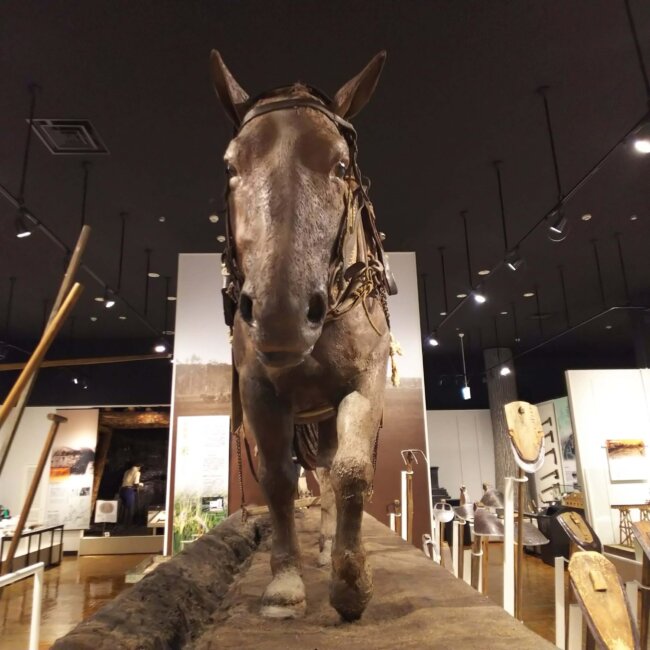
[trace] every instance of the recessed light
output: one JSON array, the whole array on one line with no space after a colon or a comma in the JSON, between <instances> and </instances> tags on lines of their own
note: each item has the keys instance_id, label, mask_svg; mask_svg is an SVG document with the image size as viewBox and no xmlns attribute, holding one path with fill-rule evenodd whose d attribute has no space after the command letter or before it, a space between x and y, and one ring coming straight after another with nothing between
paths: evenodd
<instances>
[{"instance_id":1,"label":"recessed light","mask_svg":"<svg viewBox=\"0 0 650 650\"><path fill-rule=\"evenodd\" d=\"M501 311L500 314L506 316L504 315L508 315L508 312L506 311Z\"/></svg>"},{"instance_id":2,"label":"recessed light","mask_svg":"<svg viewBox=\"0 0 650 650\"><path fill-rule=\"evenodd\" d=\"M605 326L605 329L610 330L611 330L613 326L610 324L609 324Z\"/></svg>"},{"instance_id":3,"label":"recessed light","mask_svg":"<svg viewBox=\"0 0 650 650\"><path fill-rule=\"evenodd\" d=\"M514 343L519 343L521 342L521 338L519 337L515 337L514 341L516 342Z\"/></svg>"},{"instance_id":4,"label":"recessed light","mask_svg":"<svg viewBox=\"0 0 650 650\"><path fill-rule=\"evenodd\" d=\"M467 297L467 294L465 293L460 293L455 296L459 299L463 299Z\"/></svg>"},{"instance_id":5,"label":"recessed light","mask_svg":"<svg viewBox=\"0 0 650 650\"><path fill-rule=\"evenodd\" d=\"M592 218L592 214L588 213L586 213L581 216L581 220L585 221L590 221Z\"/></svg>"},{"instance_id":6,"label":"recessed light","mask_svg":"<svg viewBox=\"0 0 650 650\"><path fill-rule=\"evenodd\" d=\"M119 320L127 320L127 316L123 315L118 316Z\"/></svg>"},{"instance_id":7,"label":"recessed light","mask_svg":"<svg viewBox=\"0 0 650 650\"><path fill-rule=\"evenodd\" d=\"M447 314L447 312L445 311L441 311L440 314L440 316L446 316Z\"/></svg>"},{"instance_id":8,"label":"recessed light","mask_svg":"<svg viewBox=\"0 0 650 650\"><path fill-rule=\"evenodd\" d=\"M159 278L160 276L160 274L156 272L149 272L148 275L149 278Z\"/></svg>"},{"instance_id":9,"label":"recessed light","mask_svg":"<svg viewBox=\"0 0 650 650\"><path fill-rule=\"evenodd\" d=\"M634 143L634 147L637 152L641 153L646 154L650 153L650 139L637 139Z\"/></svg>"},{"instance_id":10,"label":"recessed light","mask_svg":"<svg viewBox=\"0 0 650 650\"><path fill-rule=\"evenodd\" d=\"M167 296L167 300L170 301L176 301L176 296Z\"/></svg>"},{"instance_id":11,"label":"recessed light","mask_svg":"<svg viewBox=\"0 0 650 650\"><path fill-rule=\"evenodd\" d=\"M638 219L638 215L634 214L630 216L630 220L633 221L639 220Z\"/></svg>"},{"instance_id":12,"label":"recessed light","mask_svg":"<svg viewBox=\"0 0 650 650\"><path fill-rule=\"evenodd\" d=\"M165 330L164 332L163 330L163 335L169 336L173 336L175 335L175 331L171 330Z\"/></svg>"},{"instance_id":13,"label":"recessed light","mask_svg":"<svg viewBox=\"0 0 650 650\"><path fill-rule=\"evenodd\" d=\"M217 241L221 243L225 242L226 238L224 235L218 235L216 238Z\"/></svg>"},{"instance_id":14,"label":"recessed light","mask_svg":"<svg viewBox=\"0 0 650 650\"><path fill-rule=\"evenodd\" d=\"M90 316L90 319L92 322L96 322L98 319L98 317L96 316Z\"/></svg>"},{"instance_id":15,"label":"recessed light","mask_svg":"<svg viewBox=\"0 0 650 650\"><path fill-rule=\"evenodd\" d=\"M485 295L477 291L476 291L472 294L476 303L481 304L486 303L487 299Z\"/></svg>"},{"instance_id":16,"label":"recessed light","mask_svg":"<svg viewBox=\"0 0 650 650\"><path fill-rule=\"evenodd\" d=\"M216 214L211 214L209 217L209 221L212 223L217 223L219 220L219 216Z\"/></svg>"},{"instance_id":17,"label":"recessed light","mask_svg":"<svg viewBox=\"0 0 650 650\"><path fill-rule=\"evenodd\" d=\"M160 223L164 223L166 221L166 217L164 216L160 216L159 215L158 220Z\"/></svg>"},{"instance_id":18,"label":"recessed light","mask_svg":"<svg viewBox=\"0 0 650 650\"><path fill-rule=\"evenodd\" d=\"M97 296L93 299L97 302L101 302L100 303L104 302L104 297L102 296Z\"/></svg>"},{"instance_id":19,"label":"recessed light","mask_svg":"<svg viewBox=\"0 0 650 650\"><path fill-rule=\"evenodd\" d=\"M533 292L525 292L523 295L524 298L529 298L534 297L535 293Z\"/></svg>"},{"instance_id":20,"label":"recessed light","mask_svg":"<svg viewBox=\"0 0 650 650\"><path fill-rule=\"evenodd\" d=\"M490 270L486 269L483 269L478 271L478 275L481 276L485 276L490 274Z\"/></svg>"}]
</instances>

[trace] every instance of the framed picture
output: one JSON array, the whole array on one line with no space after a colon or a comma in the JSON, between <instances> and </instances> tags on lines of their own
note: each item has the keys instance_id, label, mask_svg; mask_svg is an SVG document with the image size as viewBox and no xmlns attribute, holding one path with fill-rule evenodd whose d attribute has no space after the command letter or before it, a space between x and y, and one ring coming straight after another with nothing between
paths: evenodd
<instances>
[{"instance_id":1,"label":"framed picture","mask_svg":"<svg viewBox=\"0 0 650 650\"><path fill-rule=\"evenodd\" d=\"M614 439L606 441L606 450L611 481L647 481L649 477L649 472L650 468L646 454L646 447L645 442L641 439Z\"/></svg>"}]
</instances>

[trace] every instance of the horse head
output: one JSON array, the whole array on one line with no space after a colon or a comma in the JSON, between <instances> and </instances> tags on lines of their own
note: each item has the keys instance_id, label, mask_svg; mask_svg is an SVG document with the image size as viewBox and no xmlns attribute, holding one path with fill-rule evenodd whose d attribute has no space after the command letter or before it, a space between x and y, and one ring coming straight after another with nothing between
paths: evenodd
<instances>
[{"instance_id":1,"label":"horse head","mask_svg":"<svg viewBox=\"0 0 650 650\"><path fill-rule=\"evenodd\" d=\"M287 367L299 364L310 354L322 331L330 304L330 272L349 202L351 183L358 181L352 173L356 169L355 152L347 135L354 131L348 121L363 108L374 92L385 58L382 51L356 76L342 86L331 101L318 91L299 83L251 99L232 76L218 52L213 50L211 60L213 80L218 97L236 128L236 134L227 148L224 158L227 175L229 251L238 273L238 315L254 346L258 357L265 366Z\"/></svg>"}]
</instances>

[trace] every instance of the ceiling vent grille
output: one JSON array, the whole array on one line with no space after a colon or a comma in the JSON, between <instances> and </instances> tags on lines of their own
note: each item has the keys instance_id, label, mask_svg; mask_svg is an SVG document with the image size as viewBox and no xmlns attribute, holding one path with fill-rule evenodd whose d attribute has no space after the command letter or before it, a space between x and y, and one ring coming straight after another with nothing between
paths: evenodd
<instances>
[{"instance_id":1,"label":"ceiling vent grille","mask_svg":"<svg viewBox=\"0 0 650 650\"><path fill-rule=\"evenodd\" d=\"M48 150L55 155L78 155L109 154L108 149L89 120L77 119L50 119L41 118L33 120L32 127Z\"/></svg>"}]
</instances>

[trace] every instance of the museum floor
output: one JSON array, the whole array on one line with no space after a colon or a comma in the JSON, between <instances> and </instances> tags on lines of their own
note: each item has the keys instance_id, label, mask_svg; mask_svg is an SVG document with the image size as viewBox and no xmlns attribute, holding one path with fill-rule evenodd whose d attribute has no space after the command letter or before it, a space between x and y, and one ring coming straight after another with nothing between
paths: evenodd
<instances>
[{"instance_id":1,"label":"museum floor","mask_svg":"<svg viewBox=\"0 0 650 650\"><path fill-rule=\"evenodd\" d=\"M61 565L45 572L40 649L47 649L58 638L74 627L81 620L89 616L129 586L124 583L124 574L148 556L141 555L124 555L118 556L65 557ZM523 614L525 623L529 628L550 641L554 639L553 569L536 557L525 556L524 581L525 601ZM0 645L3 650L24 650L27 646L31 606L31 581L27 580L4 589L0 601ZM496 603L501 604L501 560L502 545L494 543L490 545L489 595Z\"/></svg>"}]
</instances>

